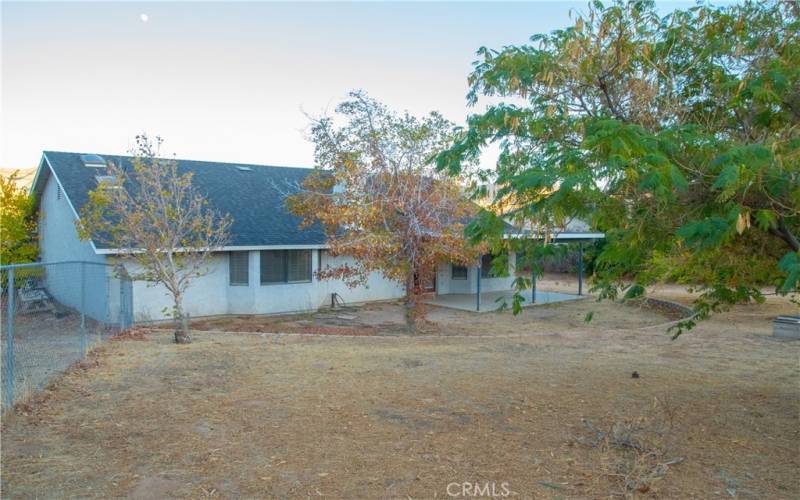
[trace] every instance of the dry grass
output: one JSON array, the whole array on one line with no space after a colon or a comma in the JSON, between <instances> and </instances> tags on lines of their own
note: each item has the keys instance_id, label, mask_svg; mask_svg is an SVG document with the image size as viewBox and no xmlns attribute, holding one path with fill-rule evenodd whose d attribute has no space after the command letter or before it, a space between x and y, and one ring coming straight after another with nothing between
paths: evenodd
<instances>
[{"instance_id":1,"label":"dry grass","mask_svg":"<svg viewBox=\"0 0 800 500\"><path fill-rule=\"evenodd\" d=\"M83 497L193 498L214 497L446 498L450 482L506 482L521 498L606 498L610 496L673 498L798 498L800 343L771 339L769 318L793 310L787 303L773 298L764 306L741 306L672 343L662 331L639 328L666 320L647 311L606 303L588 326L582 319L591 301L529 309L521 316L432 311L441 332L418 338L382 335L394 313L389 306L366 308L356 321L378 332L372 337L199 334L190 346L175 346L167 333L149 334L144 340L111 342L89 359L88 368L74 370L32 404L2 422L3 496L8 498ZM448 338L448 330L463 333L464 337ZM289 321L315 321L307 316Z\"/></svg>"}]
</instances>

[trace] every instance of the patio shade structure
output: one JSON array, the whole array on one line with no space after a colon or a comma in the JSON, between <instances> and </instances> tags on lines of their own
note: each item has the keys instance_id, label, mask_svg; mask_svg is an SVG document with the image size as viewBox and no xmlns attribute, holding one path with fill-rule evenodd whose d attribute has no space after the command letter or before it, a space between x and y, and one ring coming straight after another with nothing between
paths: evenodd
<instances>
[{"instance_id":1,"label":"patio shade structure","mask_svg":"<svg viewBox=\"0 0 800 500\"><path fill-rule=\"evenodd\" d=\"M605 234L600 232L580 231L562 231L551 236L549 241L553 244L566 243L579 243L578 264L578 295L583 296L583 244L589 242L600 240L605 238ZM516 233L508 233L505 238L514 239L545 239L542 235L528 231ZM480 260L478 266L477 279L476 310L480 312L481 298L481 277ZM535 273L531 272L532 285L531 290L531 303L535 303L536 291L536 280Z\"/></svg>"}]
</instances>

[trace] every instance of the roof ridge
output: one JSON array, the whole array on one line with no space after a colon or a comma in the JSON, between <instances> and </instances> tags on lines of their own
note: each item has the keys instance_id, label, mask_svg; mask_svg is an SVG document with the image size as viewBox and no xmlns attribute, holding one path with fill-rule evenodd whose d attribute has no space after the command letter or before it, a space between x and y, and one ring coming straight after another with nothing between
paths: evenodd
<instances>
[{"instance_id":1,"label":"roof ridge","mask_svg":"<svg viewBox=\"0 0 800 500\"><path fill-rule=\"evenodd\" d=\"M313 170L317 167L284 166L286 165L271 165L252 163L214 161L172 157L161 157L161 159L174 160L181 162L186 162L221 165L232 166L243 166L263 168L287 169L296 170ZM72 151L43 150L44 155L51 153L77 155L95 154L102 157L111 159L116 158L121 158L130 159L134 157L130 155L95 153L78 152Z\"/></svg>"}]
</instances>

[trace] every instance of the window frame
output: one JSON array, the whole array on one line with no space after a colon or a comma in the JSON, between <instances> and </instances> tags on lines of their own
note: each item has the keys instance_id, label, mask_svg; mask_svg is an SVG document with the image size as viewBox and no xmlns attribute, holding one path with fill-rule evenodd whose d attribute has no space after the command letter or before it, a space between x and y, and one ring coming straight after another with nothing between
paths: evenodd
<instances>
[{"instance_id":1,"label":"window frame","mask_svg":"<svg viewBox=\"0 0 800 500\"><path fill-rule=\"evenodd\" d=\"M229 251L229 266L228 270L229 286L242 286L249 287L249 270L250 264L249 251ZM245 261L245 282L233 282L234 275L233 270L233 258L234 254L240 255L244 255Z\"/></svg>"},{"instance_id":2,"label":"window frame","mask_svg":"<svg viewBox=\"0 0 800 500\"><path fill-rule=\"evenodd\" d=\"M281 250L259 250L259 262L260 266L259 273L259 282L261 286L270 286L292 284L301 284L313 282L313 249L285 249ZM301 280L289 280L289 252L308 252L308 278ZM271 252L280 254L282 266L281 273L282 277L282 281L269 281L265 282L263 278L264 274L263 257L264 252Z\"/></svg>"}]
</instances>

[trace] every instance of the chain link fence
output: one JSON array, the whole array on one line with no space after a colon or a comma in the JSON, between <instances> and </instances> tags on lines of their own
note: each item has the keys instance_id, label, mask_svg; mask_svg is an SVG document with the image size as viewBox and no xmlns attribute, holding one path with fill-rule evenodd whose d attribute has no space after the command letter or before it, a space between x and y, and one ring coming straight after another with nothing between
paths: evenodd
<instances>
[{"instance_id":1,"label":"chain link fence","mask_svg":"<svg viewBox=\"0 0 800 500\"><path fill-rule=\"evenodd\" d=\"M52 379L83 358L89 349L106 339L132 326L132 285L129 280L117 278L112 265L89 262L60 262L56 263L38 263L0 266L0 283L2 290L0 305L0 327L2 344L2 409L7 409L45 387Z\"/></svg>"}]
</instances>

